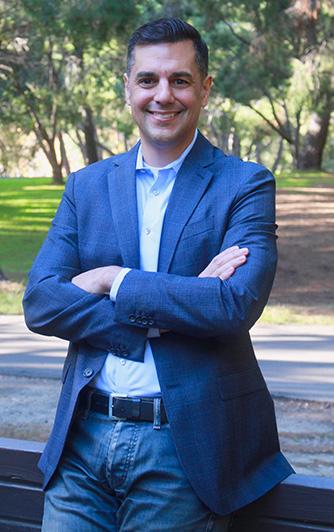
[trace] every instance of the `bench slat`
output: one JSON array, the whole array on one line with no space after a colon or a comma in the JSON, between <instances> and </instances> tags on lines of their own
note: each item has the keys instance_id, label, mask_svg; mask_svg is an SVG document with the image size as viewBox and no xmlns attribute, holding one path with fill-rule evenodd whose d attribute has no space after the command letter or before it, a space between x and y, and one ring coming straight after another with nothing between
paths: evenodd
<instances>
[{"instance_id":1,"label":"bench slat","mask_svg":"<svg viewBox=\"0 0 334 532\"><path fill-rule=\"evenodd\" d=\"M299 475L292 475L266 495L236 513L231 532L334 532L334 479ZM42 476L36 466L44 447L42 443L0 438L0 532L35 532L40 529L43 507L43 494L41 490Z\"/></svg>"},{"instance_id":2,"label":"bench slat","mask_svg":"<svg viewBox=\"0 0 334 532\"><path fill-rule=\"evenodd\" d=\"M39 489L23 486L12 485L0 482L0 499L1 503L0 520L12 520L20 522L23 521L39 524L41 521L43 509L43 493L41 489Z\"/></svg>"}]
</instances>

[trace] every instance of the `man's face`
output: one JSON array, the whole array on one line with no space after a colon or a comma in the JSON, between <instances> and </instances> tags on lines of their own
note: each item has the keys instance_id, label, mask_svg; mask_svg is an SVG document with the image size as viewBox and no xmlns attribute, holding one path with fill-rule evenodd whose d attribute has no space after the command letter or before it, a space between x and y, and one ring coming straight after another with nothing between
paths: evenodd
<instances>
[{"instance_id":1,"label":"man's face","mask_svg":"<svg viewBox=\"0 0 334 532\"><path fill-rule=\"evenodd\" d=\"M126 101L131 106L133 118L139 127L143 148L172 148L177 146L181 153L192 140L199 117L201 109L207 102L212 80L209 76L203 79L195 59L195 51L191 39L180 42L136 46L134 50L134 63L129 76L124 76L125 83Z\"/></svg>"}]
</instances>

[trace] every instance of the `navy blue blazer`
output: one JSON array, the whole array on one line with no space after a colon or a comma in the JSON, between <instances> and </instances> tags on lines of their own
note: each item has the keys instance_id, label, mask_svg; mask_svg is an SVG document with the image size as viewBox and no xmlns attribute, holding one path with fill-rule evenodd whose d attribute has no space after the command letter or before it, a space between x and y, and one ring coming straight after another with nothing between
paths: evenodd
<instances>
[{"instance_id":1,"label":"navy blue blazer","mask_svg":"<svg viewBox=\"0 0 334 532\"><path fill-rule=\"evenodd\" d=\"M255 357L248 331L259 317L267 301L275 273L276 255L274 180L269 171L262 166L225 155L200 135L181 167L172 192L164 220L157 273L140 271L135 175L137 146L128 152L91 165L71 175L50 231L33 265L24 299L25 318L29 328L41 334L57 336L70 342L62 376L63 384L53 430L40 463L47 485L59 462L80 391L100 371L108 352L140 362L143 358L148 326L172 331L150 340L171 431L180 460L192 486L204 503L213 511L225 515L261 496L293 472L279 448L273 403ZM107 296L90 294L71 283L73 276L90 269L112 264L133 268L121 284L115 305ZM248 261L227 281L196 277L221 250L236 244L250 249Z\"/></svg>"}]
</instances>

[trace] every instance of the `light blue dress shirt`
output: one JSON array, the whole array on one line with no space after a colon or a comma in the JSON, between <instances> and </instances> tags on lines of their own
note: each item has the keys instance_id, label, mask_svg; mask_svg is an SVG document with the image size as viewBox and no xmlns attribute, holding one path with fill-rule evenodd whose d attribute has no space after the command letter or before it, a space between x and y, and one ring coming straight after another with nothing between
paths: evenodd
<instances>
[{"instance_id":1,"label":"light blue dress shirt","mask_svg":"<svg viewBox=\"0 0 334 532\"><path fill-rule=\"evenodd\" d=\"M140 245L140 270L156 272L158 265L159 251L162 227L165 213L177 174L185 158L195 143L197 136L197 129L193 140L179 158L163 168L157 168L147 165L143 159L141 145L138 151L136 166L136 180L137 202ZM109 353L103 367L93 383L97 388L107 391L115 395L140 396L158 396L161 392L153 356L149 340L147 341L143 363L129 360L115 356ZM111 299L115 301L120 284L130 269L124 268L115 279L110 294ZM149 328L148 337L159 336L159 330Z\"/></svg>"}]
</instances>

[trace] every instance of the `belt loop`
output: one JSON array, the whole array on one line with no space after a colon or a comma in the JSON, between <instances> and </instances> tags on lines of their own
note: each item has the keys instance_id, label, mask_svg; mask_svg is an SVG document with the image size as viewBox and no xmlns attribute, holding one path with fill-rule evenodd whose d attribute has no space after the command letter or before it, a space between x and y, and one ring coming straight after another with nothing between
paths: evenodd
<instances>
[{"instance_id":1,"label":"belt loop","mask_svg":"<svg viewBox=\"0 0 334 532\"><path fill-rule=\"evenodd\" d=\"M153 412L154 416L153 423L153 429L158 430L162 429L161 428L161 398L159 397L153 399Z\"/></svg>"}]
</instances>

